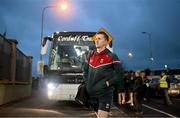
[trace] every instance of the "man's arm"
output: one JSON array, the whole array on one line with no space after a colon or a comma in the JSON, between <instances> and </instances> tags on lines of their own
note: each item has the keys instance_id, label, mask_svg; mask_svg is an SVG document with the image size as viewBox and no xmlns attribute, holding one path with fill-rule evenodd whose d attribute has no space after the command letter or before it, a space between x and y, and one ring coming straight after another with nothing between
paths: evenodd
<instances>
[{"instance_id":1,"label":"man's arm","mask_svg":"<svg viewBox=\"0 0 180 118\"><path fill-rule=\"evenodd\" d=\"M166 81L168 84L168 88L170 88L170 78L168 77L167 76Z\"/></svg>"},{"instance_id":2,"label":"man's arm","mask_svg":"<svg viewBox=\"0 0 180 118\"><path fill-rule=\"evenodd\" d=\"M115 74L114 78L111 79L107 82L109 82L109 86L114 85L116 85L118 89L123 90L124 88L124 75L123 77L124 72L122 71L124 71L121 63L118 57L116 56L118 55L112 54L113 62L113 66Z\"/></svg>"}]
</instances>

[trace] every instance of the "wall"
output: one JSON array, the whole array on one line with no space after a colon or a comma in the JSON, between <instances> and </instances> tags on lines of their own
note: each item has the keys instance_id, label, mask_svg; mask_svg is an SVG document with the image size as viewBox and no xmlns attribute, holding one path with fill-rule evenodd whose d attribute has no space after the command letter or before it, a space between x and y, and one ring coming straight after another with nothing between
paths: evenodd
<instances>
[{"instance_id":1,"label":"wall","mask_svg":"<svg viewBox=\"0 0 180 118\"><path fill-rule=\"evenodd\" d=\"M5 104L9 102L16 101L16 100L30 96L31 96L31 85L0 85L0 105Z\"/></svg>"}]
</instances>

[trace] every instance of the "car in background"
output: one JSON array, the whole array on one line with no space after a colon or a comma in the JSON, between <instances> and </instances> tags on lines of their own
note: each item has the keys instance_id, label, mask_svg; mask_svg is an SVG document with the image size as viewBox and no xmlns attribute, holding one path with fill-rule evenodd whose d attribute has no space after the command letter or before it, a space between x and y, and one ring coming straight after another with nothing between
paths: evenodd
<instances>
[{"instance_id":1,"label":"car in background","mask_svg":"<svg viewBox=\"0 0 180 118\"><path fill-rule=\"evenodd\" d=\"M168 91L169 96L174 97L179 97L180 95L180 79L174 78L170 78L170 87Z\"/></svg>"},{"instance_id":2,"label":"car in background","mask_svg":"<svg viewBox=\"0 0 180 118\"><path fill-rule=\"evenodd\" d=\"M173 77L169 77L170 79L170 88L168 89L168 93L170 97L179 97L180 95L180 79L175 78ZM156 77L154 78L152 78L149 83L150 89L150 91L151 97L158 98L160 98L162 96L161 93L159 86L159 79L161 78Z\"/></svg>"}]
</instances>

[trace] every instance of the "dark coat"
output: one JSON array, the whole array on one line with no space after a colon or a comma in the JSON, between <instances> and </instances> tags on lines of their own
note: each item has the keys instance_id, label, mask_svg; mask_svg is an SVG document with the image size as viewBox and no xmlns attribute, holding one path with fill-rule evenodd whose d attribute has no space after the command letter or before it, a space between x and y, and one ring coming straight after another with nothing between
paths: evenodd
<instances>
[{"instance_id":1,"label":"dark coat","mask_svg":"<svg viewBox=\"0 0 180 118\"><path fill-rule=\"evenodd\" d=\"M124 89L124 84L123 73L121 63L117 56L113 53L111 52L107 49L105 49L105 50L99 53L98 53L95 51L88 57L86 62L84 65L84 78L87 86L87 91L90 96L100 96L105 94L109 92L109 93L113 93L114 87L116 86L118 90L120 90ZM109 83L109 86L107 86L106 81L110 82Z\"/></svg>"}]
</instances>

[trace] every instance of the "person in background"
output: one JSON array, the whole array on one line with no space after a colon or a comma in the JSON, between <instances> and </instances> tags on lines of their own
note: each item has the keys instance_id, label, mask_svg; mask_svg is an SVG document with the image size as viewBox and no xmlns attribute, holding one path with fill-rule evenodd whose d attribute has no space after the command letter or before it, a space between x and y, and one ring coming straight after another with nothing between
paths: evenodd
<instances>
[{"instance_id":1,"label":"person in background","mask_svg":"<svg viewBox=\"0 0 180 118\"><path fill-rule=\"evenodd\" d=\"M125 98L127 97L128 91L130 85L129 80L129 71L126 71L124 74L124 84L125 94ZM127 99L125 99L125 100L126 100Z\"/></svg>"},{"instance_id":2,"label":"person in background","mask_svg":"<svg viewBox=\"0 0 180 118\"><path fill-rule=\"evenodd\" d=\"M125 72L124 73L124 78L123 76L124 80L124 89L118 91L118 104L121 105L125 104L125 97L126 93L125 95L128 85L127 84L128 75L128 71L127 71Z\"/></svg>"},{"instance_id":3,"label":"person in background","mask_svg":"<svg viewBox=\"0 0 180 118\"><path fill-rule=\"evenodd\" d=\"M134 87L135 81L135 76L133 71L130 71L130 76L128 76L128 84L129 82L128 87L128 91L129 99L126 103L130 104L130 106L134 106L134 105L133 101L134 103L133 98Z\"/></svg>"},{"instance_id":4,"label":"person in background","mask_svg":"<svg viewBox=\"0 0 180 118\"><path fill-rule=\"evenodd\" d=\"M143 95L144 93L143 97L144 95L144 101L149 102L150 100L150 88L149 83L150 81L147 77L145 71L142 71L141 73L141 77L143 80L143 90L144 88L143 92L144 90Z\"/></svg>"},{"instance_id":5,"label":"person in background","mask_svg":"<svg viewBox=\"0 0 180 118\"><path fill-rule=\"evenodd\" d=\"M142 73L140 71L136 71L135 74L135 78L134 93L134 98L135 108L136 112L134 113L142 115L143 113L142 105L143 97L143 81L140 75Z\"/></svg>"},{"instance_id":6,"label":"person in background","mask_svg":"<svg viewBox=\"0 0 180 118\"><path fill-rule=\"evenodd\" d=\"M170 99L168 94L168 90L170 86L170 81L168 75L167 77L167 72L166 71L162 71L160 77L160 90L162 94L162 96L164 100L164 104L167 105L171 105L172 103Z\"/></svg>"}]
</instances>

